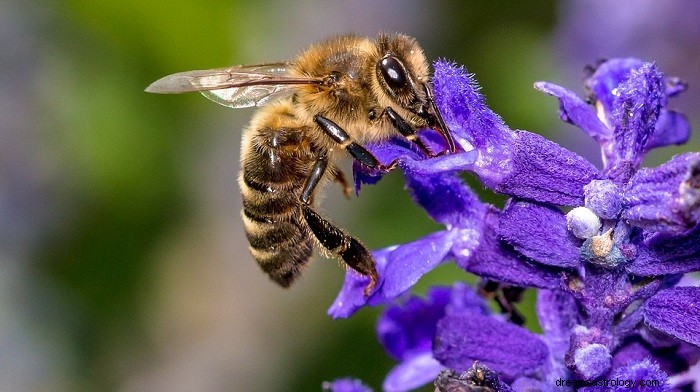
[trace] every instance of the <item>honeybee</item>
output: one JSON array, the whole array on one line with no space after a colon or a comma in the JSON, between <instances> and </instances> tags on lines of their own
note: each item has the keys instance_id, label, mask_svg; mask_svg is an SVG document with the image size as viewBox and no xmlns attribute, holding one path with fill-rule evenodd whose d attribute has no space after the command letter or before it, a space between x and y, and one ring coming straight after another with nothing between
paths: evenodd
<instances>
[{"instance_id":1,"label":"honeybee","mask_svg":"<svg viewBox=\"0 0 700 392\"><path fill-rule=\"evenodd\" d=\"M215 102L233 108L260 106L243 134L241 161L242 170L238 178L243 200L242 218L251 253L262 269L278 284L287 287L296 279L316 248L326 256L337 255L351 268L370 279L364 293L368 296L378 282L374 258L361 242L334 225L314 210L314 198L321 186L330 181L340 182L347 196L350 188L336 162L346 153L366 166L387 171L395 167L396 161L383 166L361 143L402 135L413 142L429 156L435 156L417 136L417 130L428 127L437 130L445 140L450 152L455 152L454 144L434 102L428 64L423 51L414 39L408 36L381 34L376 40L352 35L334 37L313 45L299 54L294 61L183 72L162 77L145 90L154 93L180 93L198 91Z\"/></svg>"}]
</instances>

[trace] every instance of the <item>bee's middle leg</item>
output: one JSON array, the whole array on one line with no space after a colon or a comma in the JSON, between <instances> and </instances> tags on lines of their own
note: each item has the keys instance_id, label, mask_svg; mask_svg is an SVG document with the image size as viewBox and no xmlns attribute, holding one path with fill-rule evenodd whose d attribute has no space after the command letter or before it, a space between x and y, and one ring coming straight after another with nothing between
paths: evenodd
<instances>
[{"instance_id":1,"label":"bee's middle leg","mask_svg":"<svg viewBox=\"0 0 700 392\"><path fill-rule=\"evenodd\" d=\"M322 246L329 251L340 256L347 265L364 276L369 277L370 281L363 293L368 296L377 284L378 278L375 261L370 252L357 240L322 217L311 208L313 191L323 177L328 165L326 157L321 155L317 159L300 195L304 219L312 232Z\"/></svg>"}]
</instances>

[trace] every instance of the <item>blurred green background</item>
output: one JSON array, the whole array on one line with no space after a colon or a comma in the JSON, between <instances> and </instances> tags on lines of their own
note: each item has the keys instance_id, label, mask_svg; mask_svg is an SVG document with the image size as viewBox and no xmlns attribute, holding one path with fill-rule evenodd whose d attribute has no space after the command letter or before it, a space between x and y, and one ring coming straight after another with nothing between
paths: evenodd
<instances>
[{"instance_id":1,"label":"blurred green background","mask_svg":"<svg viewBox=\"0 0 700 392\"><path fill-rule=\"evenodd\" d=\"M346 376L358 377L378 390L384 376L394 364L374 338L374 325L379 309L366 309L348 320L333 321L325 314L341 284L344 270L336 262L317 258L294 288L284 291L269 281L249 255L239 217L240 199L237 181L241 131L255 109L232 110L213 104L197 94L170 96L148 95L142 90L157 78L178 71L289 59L311 43L332 34L355 32L375 37L379 31L398 31L417 37L429 59L446 58L466 65L476 76L491 107L512 127L543 133L599 162L593 145L572 128L557 121L556 102L531 88L535 80L552 80L582 93L583 66L602 56L639 55L659 62L661 69L691 81L700 79L697 63L698 17L692 2L668 1L668 22L663 12L649 12L654 2L623 2L627 8L605 2L495 2L484 0L464 2L400 1L243 1L75 0L74 1L0 2L0 391L314 391L325 381ZM375 186L365 187L360 197L345 201L337 187L328 187L322 210L373 249L408 241L437 228L407 197L400 173L394 173ZM418 294L434 282L450 283L467 275L452 266L443 266L418 284ZM676 104L691 112L699 98L691 92ZM651 156L652 165L683 149L675 148ZM636 31L656 32L639 37ZM697 125L697 109L690 119Z\"/></svg>"}]
</instances>

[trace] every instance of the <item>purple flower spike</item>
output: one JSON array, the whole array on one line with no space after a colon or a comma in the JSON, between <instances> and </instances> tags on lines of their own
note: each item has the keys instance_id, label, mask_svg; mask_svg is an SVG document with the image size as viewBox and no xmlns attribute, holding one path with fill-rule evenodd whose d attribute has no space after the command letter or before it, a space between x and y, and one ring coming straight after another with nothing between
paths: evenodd
<instances>
[{"instance_id":1,"label":"purple flower spike","mask_svg":"<svg viewBox=\"0 0 700 392\"><path fill-rule=\"evenodd\" d=\"M342 290L329 312L333 317L347 317L365 305L387 304L404 297L403 305L389 305L377 324L378 337L388 353L400 362L387 375L382 388L389 391L408 391L434 380L438 392L561 390L595 392L629 389L661 392L690 385L690 373L700 358L700 287L677 287L685 273L700 271L700 153L684 153L655 168L639 169L645 154L653 148L686 142L691 128L685 115L666 109L669 98L685 90L682 83L661 73L654 64L630 58L602 62L587 80L591 106L563 87L542 81L534 87L559 99L559 118L577 126L599 143L603 160L602 171L578 155L532 132L511 130L486 105L473 78L464 69L443 61L435 63L434 91L436 103L456 142L458 152L433 157L401 138L367 146L384 165L395 160L403 171L411 197L444 229L414 241L374 252L380 281L368 299L362 294L368 279L349 270ZM481 298L465 285L429 290L426 298L404 296L423 275L448 259L487 282L482 292L494 299L502 314L492 315ZM538 288L537 315L543 333L537 335L521 327L517 306L524 288ZM487 188L513 197L500 209L481 202L460 177L462 171L474 172ZM431 152L445 151L445 142L434 131L424 130L418 135ZM385 173L355 164L356 185L375 182ZM585 380L614 380L619 384L598 385ZM655 385L630 384L642 379L662 381ZM576 381L562 386L559 381Z\"/></svg>"},{"instance_id":2,"label":"purple flower spike","mask_svg":"<svg viewBox=\"0 0 700 392\"><path fill-rule=\"evenodd\" d=\"M667 333L689 343L700 346L700 287L675 287L660 292L650 299L647 303L644 310L645 320L647 324L656 329Z\"/></svg>"}]
</instances>

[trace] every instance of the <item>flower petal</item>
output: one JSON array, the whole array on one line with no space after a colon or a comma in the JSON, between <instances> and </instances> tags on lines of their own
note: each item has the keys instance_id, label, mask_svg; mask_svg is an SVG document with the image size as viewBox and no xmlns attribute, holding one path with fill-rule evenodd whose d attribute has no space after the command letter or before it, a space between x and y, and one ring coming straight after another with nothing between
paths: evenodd
<instances>
[{"instance_id":1,"label":"flower petal","mask_svg":"<svg viewBox=\"0 0 700 392\"><path fill-rule=\"evenodd\" d=\"M491 369L496 372L507 382L522 376L530 375L540 370L545 363L548 356L548 349L544 342L536 335L523 328L511 323L504 322L494 317L475 314L460 313L446 316L438 322L433 351L435 358L448 367L461 371L468 369L475 360L482 362Z\"/></svg>"},{"instance_id":2,"label":"flower petal","mask_svg":"<svg viewBox=\"0 0 700 392\"><path fill-rule=\"evenodd\" d=\"M485 181L488 186L500 193L541 202L569 206L583 205L584 199L583 187L593 179L601 179L602 175L597 168L580 156L539 135L524 131L517 131L513 151L512 164L513 170L503 182L495 184L490 184Z\"/></svg>"},{"instance_id":3,"label":"flower petal","mask_svg":"<svg viewBox=\"0 0 700 392\"><path fill-rule=\"evenodd\" d=\"M388 353L398 360L403 360L421 352L430 352L437 322L446 314L450 314L466 312L486 315L490 313L488 306L483 298L478 295L471 287L461 283L457 283L452 287L433 287L427 291L425 298L413 296L400 305L394 305L387 307L377 321L377 331L378 339Z\"/></svg>"},{"instance_id":4,"label":"flower petal","mask_svg":"<svg viewBox=\"0 0 700 392\"><path fill-rule=\"evenodd\" d=\"M696 271L700 271L700 224L692 231L680 237L674 237L668 238L664 236L658 236L646 243L643 242L637 245L637 254L635 259L627 266L627 270L634 274L642 276L664 275L677 274Z\"/></svg>"},{"instance_id":5,"label":"flower petal","mask_svg":"<svg viewBox=\"0 0 700 392\"><path fill-rule=\"evenodd\" d=\"M648 168L642 169L633 176L625 191L623 217L633 225L648 230L673 234L678 234L687 231L700 222L700 153L694 152L675 156L667 162L655 168Z\"/></svg>"},{"instance_id":6,"label":"flower petal","mask_svg":"<svg viewBox=\"0 0 700 392\"><path fill-rule=\"evenodd\" d=\"M500 224L498 234L503 240L512 246L520 253L542 264L560 267L577 267L579 263L581 241L572 236L567 229L565 215L558 209L528 202L511 202L506 207L501 215Z\"/></svg>"},{"instance_id":7,"label":"flower petal","mask_svg":"<svg viewBox=\"0 0 700 392\"><path fill-rule=\"evenodd\" d=\"M452 290L448 287L434 287L429 290L425 298L413 296L401 305L393 305L389 307L382 313L377 322L377 331L378 339L388 353L398 360L402 360L417 352L431 352L433 337L435 333L435 327L439 319L445 315L445 308L450 300Z\"/></svg>"},{"instance_id":8,"label":"flower petal","mask_svg":"<svg viewBox=\"0 0 700 392\"><path fill-rule=\"evenodd\" d=\"M691 126L687 118L684 114L669 110L662 110L656 124L654 132L647 143L645 150L648 151L654 148L672 145L680 145L686 143L690 136L691 130Z\"/></svg>"},{"instance_id":9,"label":"flower petal","mask_svg":"<svg viewBox=\"0 0 700 392\"><path fill-rule=\"evenodd\" d=\"M667 333L680 339L700 347L700 287L676 287L664 290L658 293L647 302L644 309L645 313L645 320L647 324L656 329Z\"/></svg>"},{"instance_id":10,"label":"flower petal","mask_svg":"<svg viewBox=\"0 0 700 392\"><path fill-rule=\"evenodd\" d=\"M574 93L562 87L552 83L544 82L537 82L534 86L536 89L558 98L560 103L560 108L559 115L562 120L577 126L600 144L612 138L612 130L607 127L596 115L592 106L583 101Z\"/></svg>"},{"instance_id":11,"label":"flower petal","mask_svg":"<svg viewBox=\"0 0 700 392\"><path fill-rule=\"evenodd\" d=\"M444 60L439 60L433 63L434 71L434 77L433 81L435 100L445 122L457 143L463 150L468 151L474 148L479 149L491 148L510 144L510 130L499 116L492 111L485 103L483 95L479 92L480 88L472 76L463 67Z\"/></svg>"},{"instance_id":12,"label":"flower petal","mask_svg":"<svg viewBox=\"0 0 700 392\"><path fill-rule=\"evenodd\" d=\"M427 273L451 255L451 250L455 242L463 243L462 239L457 240L456 237L462 234L464 230L446 230L430 234L418 240L402 245L389 247L373 252L379 277L376 288L369 297L365 297L364 290L369 282L368 278L350 269L347 270L343 285L334 302L328 310L328 314L334 318L347 318L366 305L375 306L389 302L402 294L411 288L423 274Z\"/></svg>"},{"instance_id":13,"label":"flower petal","mask_svg":"<svg viewBox=\"0 0 700 392\"><path fill-rule=\"evenodd\" d=\"M499 224L499 218L498 213L492 210L486 215L484 228L480 238L479 245L475 250L462 248L458 242L453 246L452 253L455 257L458 265L467 271L485 278L521 287L556 288L560 283L560 276L556 269L535 263L529 260L498 239L497 235Z\"/></svg>"},{"instance_id":14,"label":"flower petal","mask_svg":"<svg viewBox=\"0 0 700 392\"><path fill-rule=\"evenodd\" d=\"M387 255L397 247L391 247L373 252L373 256L376 262L376 267L379 278L376 289L369 297L365 297L364 290L369 282L369 278L360 274L349 268L347 269L344 282L339 293L330 308L326 313L335 319L349 317L365 305L370 305L375 306L385 302L380 290L384 280L384 272L387 262Z\"/></svg>"},{"instance_id":15,"label":"flower petal","mask_svg":"<svg viewBox=\"0 0 700 392\"><path fill-rule=\"evenodd\" d=\"M606 61L598 65L594 73L586 79L585 84L587 90L591 92L592 98L596 99L596 105L602 106L603 117L609 118L613 110L613 102L617 94L617 89L620 83L629 78L630 71L640 67L644 64L642 60L635 58L614 58Z\"/></svg>"},{"instance_id":16,"label":"flower petal","mask_svg":"<svg viewBox=\"0 0 700 392\"><path fill-rule=\"evenodd\" d=\"M432 353L428 351L419 355L414 356L394 367L385 378L382 387L385 392L401 392L413 390L431 382L446 368L438 361L432 357Z\"/></svg>"},{"instance_id":17,"label":"flower petal","mask_svg":"<svg viewBox=\"0 0 700 392\"><path fill-rule=\"evenodd\" d=\"M384 283L381 289L383 297L388 299L397 297L409 289L425 274L444 261L449 252L454 240L455 232L449 231L442 231L434 233L410 243L396 247L393 251L387 254L387 265L384 274Z\"/></svg>"},{"instance_id":18,"label":"flower petal","mask_svg":"<svg viewBox=\"0 0 700 392\"><path fill-rule=\"evenodd\" d=\"M438 174L429 176L414 172L408 166L405 170L406 182L415 202L425 209L432 219L449 227L476 228L481 226L486 207L463 181L455 174Z\"/></svg>"},{"instance_id":19,"label":"flower petal","mask_svg":"<svg viewBox=\"0 0 700 392\"><path fill-rule=\"evenodd\" d=\"M662 74L654 64L644 63L641 67L632 69L628 78L617 87L615 98L613 102L612 124L614 124L615 152L614 156L615 160L611 163L612 167L623 165L627 162L636 168L640 165L647 147L647 143L654 131L661 110L666 104L665 86ZM611 173L617 172L613 168ZM627 179L621 179L621 183Z\"/></svg>"}]
</instances>

